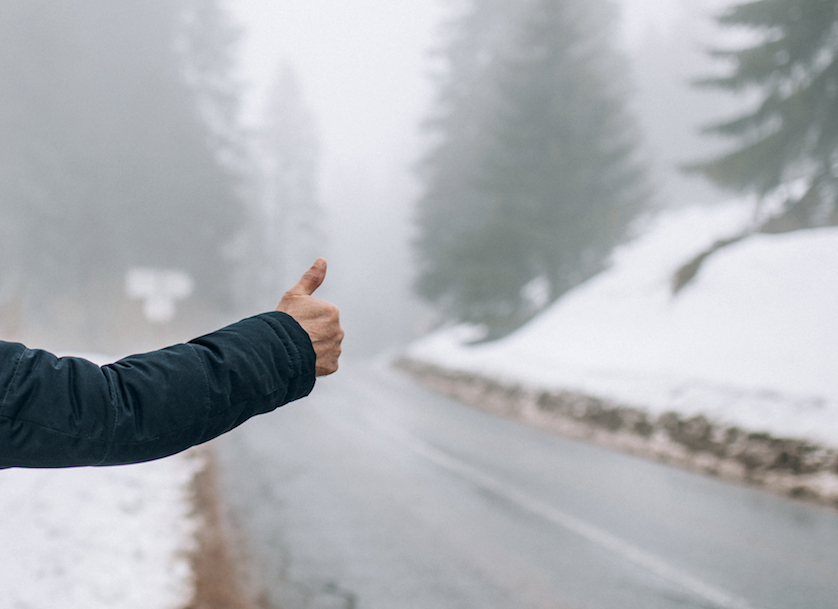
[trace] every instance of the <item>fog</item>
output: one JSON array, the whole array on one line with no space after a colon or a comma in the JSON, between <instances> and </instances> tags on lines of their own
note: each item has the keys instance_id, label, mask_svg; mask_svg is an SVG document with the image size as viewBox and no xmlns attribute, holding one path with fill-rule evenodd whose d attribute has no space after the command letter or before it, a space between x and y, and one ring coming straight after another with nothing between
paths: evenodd
<instances>
[{"instance_id":1,"label":"fog","mask_svg":"<svg viewBox=\"0 0 838 609\"><path fill-rule=\"evenodd\" d=\"M330 271L319 295L340 305L347 333L346 354L368 355L404 343L444 319L412 294L415 280L416 203L423 191L415 169L429 148L429 135L421 126L435 112L445 28L463 3L429 0L401 3L383 0L293 2L289 0L244 0L219 4L229 15L155 2L141 20L134 4L90 1L66 6L64 22L48 4L12 2L6 21L23 36L7 35L4 43L3 150L3 236L0 299L4 336L93 349L151 347L272 306L315 254L327 257ZM723 1L624 0L613 46L632 57L630 107L638 116L659 206L715 201L725 196L699 180L681 176L677 167L719 147L696 133L698 126L731 110L730 99L694 92L686 82L711 68L703 49L715 33L709 16ZM284 126L307 147L293 160L294 138L275 135L273 149L264 147L266 125L277 120L276 81L283 72L293 81L294 117ZM284 154L284 162L297 162L296 205L308 209L301 214L270 201L266 167ZM163 73L179 66L205 126L194 125L174 84L161 85ZM209 173L209 153L239 177ZM187 152L185 141L196 151L201 138L214 143L215 151ZM183 30L170 44L159 42L176 24ZM167 292L171 276L190 288ZM660 53L672 41L680 41L679 53ZM239 209L229 204L234 193L244 204ZM200 55L207 41L217 54ZM234 64L226 67L222 52L230 52ZM238 37L226 34L229 17ZM22 256L23 243L37 253ZM145 278L140 291L135 277Z\"/></svg>"},{"instance_id":2,"label":"fog","mask_svg":"<svg viewBox=\"0 0 838 609\"><path fill-rule=\"evenodd\" d=\"M420 123L433 95L428 76L428 54L440 17L439 3L428 0L397 4L381 0L341 3L325 0L303 3L286 1L250 0L229 4L244 29L240 50L240 75L247 88L243 101L243 121L257 126L264 111L264 96L280 62L288 62L298 73L304 97L313 114L321 146L319 194L328 241L324 253L331 267L321 296L339 303L347 333L346 352L367 353L408 338L417 331L418 309L409 292L411 257L409 247L411 204L417 193L412 170L421 148Z\"/></svg>"},{"instance_id":3,"label":"fog","mask_svg":"<svg viewBox=\"0 0 838 609\"><path fill-rule=\"evenodd\" d=\"M0 0L0 339L103 362L193 338L272 308L319 255L328 259L328 274L315 296L339 305L345 333L340 373L321 380L305 406L240 427L177 476L179 531L193 561L167 570L187 587L239 571L225 567L224 518L232 518L249 554L245 587L263 605L354 606L820 607L834 604L838 524L828 510L804 508L807 500L838 505L838 327L834 278L838 249L838 1L745 2L758 26L723 32L714 16L737 3L726 0ZM217 363L189 373L177 354L127 360L106 373L116 419L106 427L82 403L101 386L78 362L55 369L73 383L66 415L38 411L42 376L25 372L53 359L26 355L15 358L4 416L12 463L57 463L107 447L100 463L149 458L207 438L306 390L297 349L270 375L257 348L254 370L240 370L246 347L231 335L202 351ZM75 495L22 478L6 503L12 546L28 537L15 512L31 508L35 533L11 587L64 597L79 568L96 584L70 586L81 602L137 592L147 605L149 582L130 560L118 569L134 574L127 592L100 565L126 561L124 543L84 547L88 537L61 523L53 504L84 512L86 528L112 508L133 520L156 501L143 500L142 476L159 477L155 469L135 469L126 484L105 476L106 500L96 505L85 477ZM38 451L66 428L73 455L37 456ZM134 558L158 562L155 535L144 535ZM198 409L169 407L188 392L190 400ZM726 64L709 51L733 47ZM758 485L796 499L762 495ZM766 38L753 33L774 20Z\"/></svg>"},{"instance_id":4,"label":"fog","mask_svg":"<svg viewBox=\"0 0 838 609\"><path fill-rule=\"evenodd\" d=\"M244 32L239 47L239 74L246 87L243 102L243 122L257 126L264 111L264 96L279 64L286 61L297 70L304 94L314 116L322 147L320 196L328 238L329 278L322 291L341 305L348 334L347 351L367 353L404 341L428 329L435 319L411 294L413 252L411 248L413 204L419 192L414 168L426 144L420 124L430 113L434 100L433 80L442 25L456 13L456 2L427 0L396 4L388 0L365 0L349 3L320 0L302 3L285 0L244 0L229 4ZM635 109L642 122L661 204L693 203L725 197L701 179L683 177L676 167L718 148L719 144L698 136L698 127L732 110L734 102L720 94L695 92L688 81L712 69L703 52L714 32L711 15L724 5L724 1L622 0L619 47L642 63L645 44L651 39L665 42L687 35L693 42L692 55L674 57L649 75L641 63L634 66Z\"/></svg>"}]
</instances>

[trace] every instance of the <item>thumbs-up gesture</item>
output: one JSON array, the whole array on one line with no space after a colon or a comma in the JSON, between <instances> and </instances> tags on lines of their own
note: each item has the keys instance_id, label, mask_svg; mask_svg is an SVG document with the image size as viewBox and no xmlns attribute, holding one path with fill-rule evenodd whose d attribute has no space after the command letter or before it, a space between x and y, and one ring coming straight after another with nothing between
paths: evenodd
<instances>
[{"instance_id":1,"label":"thumbs-up gesture","mask_svg":"<svg viewBox=\"0 0 838 609\"><path fill-rule=\"evenodd\" d=\"M276 309L293 317L308 334L313 344L316 356L316 376L323 376L333 373L338 369L338 361L341 351L341 343L345 333L340 325L338 308L333 304L316 299L312 295L324 280L327 268L326 261L322 258L318 258L309 270L304 273L299 282L283 295Z\"/></svg>"}]
</instances>

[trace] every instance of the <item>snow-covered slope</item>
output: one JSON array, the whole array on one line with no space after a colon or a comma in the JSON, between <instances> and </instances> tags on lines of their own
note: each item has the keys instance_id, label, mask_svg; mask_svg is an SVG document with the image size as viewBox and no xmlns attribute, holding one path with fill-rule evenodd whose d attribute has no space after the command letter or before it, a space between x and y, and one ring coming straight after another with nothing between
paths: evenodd
<instances>
[{"instance_id":1,"label":"snow-covered slope","mask_svg":"<svg viewBox=\"0 0 838 609\"><path fill-rule=\"evenodd\" d=\"M690 209L667 213L649 224L641 237L616 253L613 267L574 290L521 330L501 341L475 346L464 345L464 328L454 328L438 332L412 345L407 355L412 359L540 388L577 390L657 412L675 410L687 414L704 414L717 421L777 435L806 438L838 446L838 227L775 235L757 235L730 246L709 257L693 281L675 296L671 290L673 271L717 240L737 234L749 221L750 207L740 203L723 208Z\"/></svg>"}]
</instances>

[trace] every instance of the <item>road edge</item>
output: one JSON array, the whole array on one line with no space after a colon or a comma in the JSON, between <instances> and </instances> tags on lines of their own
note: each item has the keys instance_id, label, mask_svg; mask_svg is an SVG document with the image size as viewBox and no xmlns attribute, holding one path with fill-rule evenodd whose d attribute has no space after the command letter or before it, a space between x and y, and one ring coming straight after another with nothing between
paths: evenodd
<instances>
[{"instance_id":1,"label":"road edge","mask_svg":"<svg viewBox=\"0 0 838 609\"><path fill-rule=\"evenodd\" d=\"M205 445L192 450L199 453L202 463L192 482L191 497L194 512L199 523L195 536L195 548L190 557L194 583L194 592L192 600L184 609L264 609L265 605L253 599L245 591L244 571L225 515L224 504L220 489L217 457L211 445Z\"/></svg>"},{"instance_id":2,"label":"road edge","mask_svg":"<svg viewBox=\"0 0 838 609\"><path fill-rule=\"evenodd\" d=\"M768 434L718 424L701 415L687 418L672 410L657 416L644 410L573 391L551 391L502 382L469 372L441 367L404 357L396 360L393 364L433 391L472 406L552 432L630 454L655 460L732 482L746 484L798 499L838 508L838 449L799 439L774 437Z\"/></svg>"}]
</instances>

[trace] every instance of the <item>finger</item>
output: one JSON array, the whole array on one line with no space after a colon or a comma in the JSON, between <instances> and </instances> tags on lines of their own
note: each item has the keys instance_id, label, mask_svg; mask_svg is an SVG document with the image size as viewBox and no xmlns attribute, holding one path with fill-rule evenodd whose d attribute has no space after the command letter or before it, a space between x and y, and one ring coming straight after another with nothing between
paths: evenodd
<instances>
[{"instance_id":1,"label":"finger","mask_svg":"<svg viewBox=\"0 0 838 609\"><path fill-rule=\"evenodd\" d=\"M327 267L326 261L322 258L318 258L310 268L303 275L296 285L291 288L288 293L296 295L311 295L323 282L325 278Z\"/></svg>"}]
</instances>

